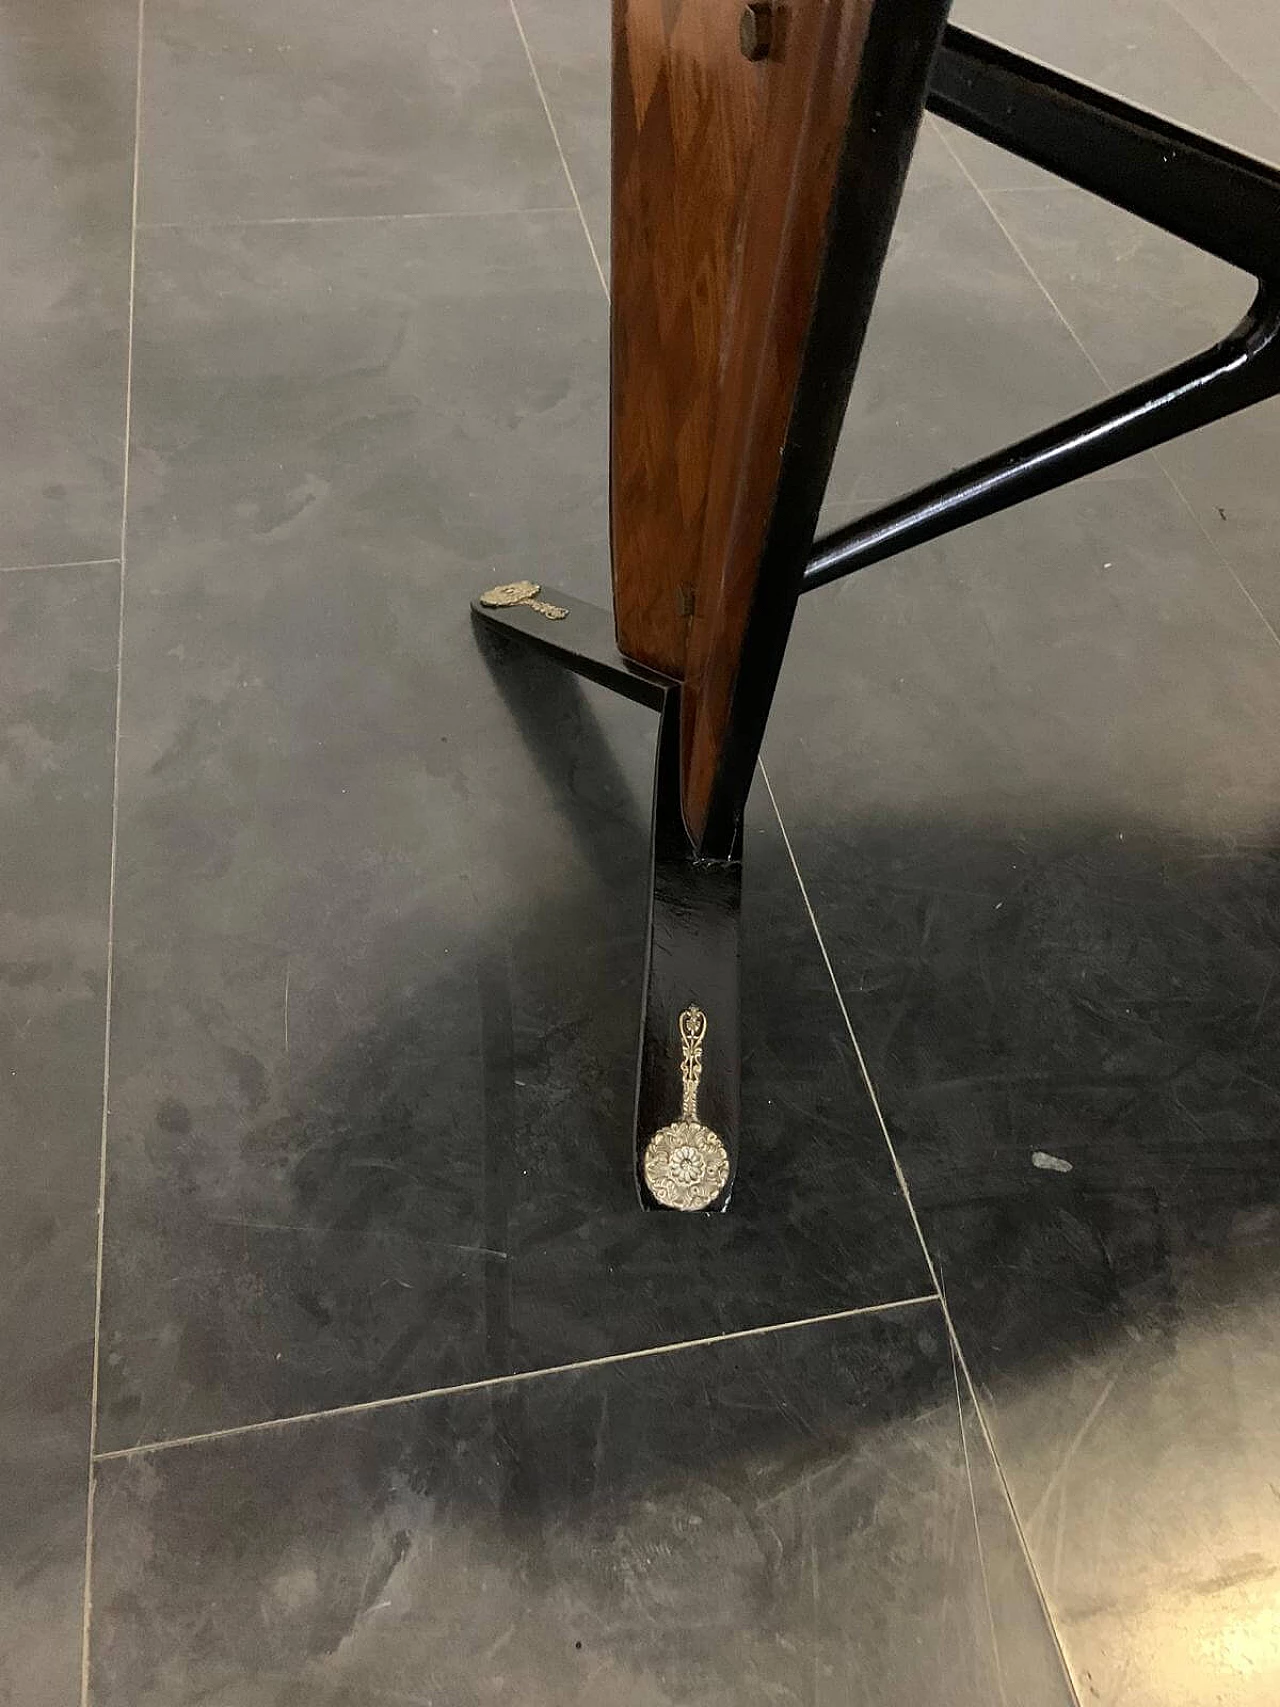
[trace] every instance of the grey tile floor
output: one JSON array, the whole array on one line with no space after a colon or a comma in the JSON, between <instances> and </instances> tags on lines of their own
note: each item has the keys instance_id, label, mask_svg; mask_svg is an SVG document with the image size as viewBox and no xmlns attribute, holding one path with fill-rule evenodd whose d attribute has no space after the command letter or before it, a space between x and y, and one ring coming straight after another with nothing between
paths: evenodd
<instances>
[{"instance_id":1,"label":"grey tile floor","mask_svg":"<svg viewBox=\"0 0 1280 1707\"><path fill-rule=\"evenodd\" d=\"M744 1000L746 1162L732 1213L713 1223L637 1215L625 1180L652 730L647 714L538 669L501 669L472 636L466 602L490 581L528 574L604 601L609 8L600 0L143 0L1 0L0 339L0 1702L7 1707L581 1704L1263 1707L1279 1698L1280 1196L1276 1181L1280 603L1280 405L1268 405L816 595L802 608L750 817ZM828 498L832 520L1030 430L1200 344L1240 312L1248 281L931 119L921 136ZM1280 158L1280 48L1262 7L1195 0L965 1L959 20L1272 160Z\"/></svg>"}]
</instances>

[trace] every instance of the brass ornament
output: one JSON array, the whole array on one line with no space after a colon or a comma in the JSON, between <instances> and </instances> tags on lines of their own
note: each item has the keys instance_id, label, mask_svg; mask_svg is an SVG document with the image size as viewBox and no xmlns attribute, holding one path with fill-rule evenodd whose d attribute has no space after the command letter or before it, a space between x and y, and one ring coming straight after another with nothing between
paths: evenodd
<instances>
[{"instance_id":1,"label":"brass ornament","mask_svg":"<svg viewBox=\"0 0 1280 1707\"><path fill-rule=\"evenodd\" d=\"M698 1120L697 1100L702 1071L702 1046L708 1026L705 1014L695 1004L680 1013L678 1025L682 1043L682 1105L680 1119L656 1132L645 1147L642 1164L644 1183L654 1198L665 1207L689 1211L705 1209L719 1196L729 1176L729 1155L719 1135Z\"/></svg>"},{"instance_id":2,"label":"brass ornament","mask_svg":"<svg viewBox=\"0 0 1280 1707\"><path fill-rule=\"evenodd\" d=\"M481 595L479 601L485 608L504 608L516 606L525 606L551 620L561 620L568 616L567 609L543 600L538 596L541 590L539 583L523 580L495 587Z\"/></svg>"}]
</instances>

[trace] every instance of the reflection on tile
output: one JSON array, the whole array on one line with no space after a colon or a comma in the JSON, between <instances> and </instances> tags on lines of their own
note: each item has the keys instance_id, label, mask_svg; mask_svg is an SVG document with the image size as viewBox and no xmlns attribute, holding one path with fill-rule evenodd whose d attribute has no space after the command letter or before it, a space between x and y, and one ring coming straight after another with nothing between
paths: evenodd
<instances>
[{"instance_id":1,"label":"reflection on tile","mask_svg":"<svg viewBox=\"0 0 1280 1707\"><path fill-rule=\"evenodd\" d=\"M1280 1267L1280 1209L1272 1165L1278 1061L1269 1010L1280 932L1275 844L1280 800L1270 737L1280 711L1276 647L1167 488L1157 480L1081 484L858 578L827 608L803 608L771 742L770 772L972 1369L986 1398L997 1446L1084 1700L1168 1707L1208 1700L1252 1707L1275 1697L1280 1653L1268 1647L1270 1580L1280 1561L1280 1508L1263 1496L1280 1429L1263 1397L1276 1383L1275 1275Z\"/></svg>"},{"instance_id":2,"label":"reflection on tile","mask_svg":"<svg viewBox=\"0 0 1280 1707\"><path fill-rule=\"evenodd\" d=\"M949 1707L987 1707L998 1698L991 1626L1022 1643L1027 1707L1065 1707L1069 1696L1034 1596L1028 1601L1011 1532L992 1523L983 1535L987 1587L1008 1596L988 1609L945 1333L933 1305L741 1340L104 1464L94 1593L102 1630L94 1651L95 1707L274 1706L290 1701L460 1700L611 1707L696 1701L709 1707L945 1700Z\"/></svg>"},{"instance_id":3,"label":"reflection on tile","mask_svg":"<svg viewBox=\"0 0 1280 1707\"><path fill-rule=\"evenodd\" d=\"M60 1707L78 1694L102 1077L103 1015L117 628L117 571L109 567L0 574L0 874L0 1365L0 1700L28 1707Z\"/></svg>"},{"instance_id":4,"label":"reflection on tile","mask_svg":"<svg viewBox=\"0 0 1280 1707\"><path fill-rule=\"evenodd\" d=\"M143 128L146 142L139 214L144 222L414 213L437 214L564 206L568 199L563 173L507 0L469 0L464 8L437 0L367 0L358 7L310 4L308 0L152 0L147 9Z\"/></svg>"},{"instance_id":5,"label":"reflection on tile","mask_svg":"<svg viewBox=\"0 0 1280 1707\"><path fill-rule=\"evenodd\" d=\"M471 631L466 602L483 585L532 572L587 597L604 591L605 306L573 215L457 222L445 251L418 226L260 228L147 236L136 348L104 1336L104 1444L115 1445L916 1294L929 1283L775 827L762 809L749 865L746 985L748 1155L733 1213L713 1219L637 1215L628 1173L634 1044L640 989L652 716L518 660L489 659Z\"/></svg>"},{"instance_id":6,"label":"reflection on tile","mask_svg":"<svg viewBox=\"0 0 1280 1707\"><path fill-rule=\"evenodd\" d=\"M912 976L919 954L876 960L874 980L886 1007L914 981L892 1037L879 1027L880 1081L930 1243L944 1267L953 1316L984 1390L999 1449L1053 1610L1088 1699L1179 1707L1212 1699L1236 1707L1263 1707L1280 1683L1273 1610L1280 1521L1270 1484L1280 1433L1274 1403L1280 1366L1275 1300L1280 1261L1280 1211L1273 1170L1276 1049L1268 1019L1277 948L1277 868L1274 850L1192 838L1113 841L1065 836L1003 847L1011 877L995 882L1000 842L977 843L991 870L983 896L977 858L967 861L971 895L937 902L928 974ZM870 1002L864 1029L877 1032Z\"/></svg>"},{"instance_id":7,"label":"reflection on tile","mask_svg":"<svg viewBox=\"0 0 1280 1707\"><path fill-rule=\"evenodd\" d=\"M1161 1152L1154 1167L1131 1166L1125 1178L1098 1143L1074 1145L1075 1174L1038 1193L1024 1183L1025 1160L1002 1152L982 1181L990 1199L930 1220L938 1247L979 1245L989 1266L985 1280L966 1288L965 1325L999 1323L999 1346L983 1355L998 1445L1068 1654L1074 1660L1085 1698L1148 1707L1191 1707L1210 1700L1228 1707L1267 1707L1280 1686L1274 1605L1280 1536L1273 1485L1278 1439L1274 1400L1280 1373L1275 1281L1280 1264L1280 1207L1258 1188L1258 1166L1271 1144L1243 1138L1239 1103L1220 1119L1189 1073L1173 1096L1152 1096L1157 1110L1125 1148ZM1217 1155L1190 1122L1205 1117L1210 1135L1237 1128ZM1099 1094L1089 1119L1122 1110L1122 1098ZM1189 1117L1164 1113L1176 1099L1190 1103Z\"/></svg>"},{"instance_id":8,"label":"reflection on tile","mask_svg":"<svg viewBox=\"0 0 1280 1707\"><path fill-rule=\"evenodd\" d=\"M118 7L67 4L49 8L6 6L0 20L0 227L6 235L0 257L0 391L5 401L0 437L0 568L119 556L129 261L129 222L134 132L135 44L133 26Z\"/></svg>"},{"instance_id":9,"label":"reflection on tile","mask_svg":"<svg viewBox=\"0 0 1280 1707\"><path fill-rule=\"evenodd\" d=\"M1276 857L1272 847L1234 848L1230 838L1105 837L1093 826L1040 837L916 824L866 837L858 860L815 861L810 883L931 1248L942 1267L957 1329L985 1394L998 1449L1083 1698L1173 1707L1213 1700L1235 1707L1264 1707L1280 1683L1273 1610L1280 1523L1270 1484L1280 1438L1274 1403L1280 1369L1275 1293L1280 1264L1280 1210L1272 1165L1277 1054L1268 1015L1278 947Z\"/></svg>"}]
</instances>

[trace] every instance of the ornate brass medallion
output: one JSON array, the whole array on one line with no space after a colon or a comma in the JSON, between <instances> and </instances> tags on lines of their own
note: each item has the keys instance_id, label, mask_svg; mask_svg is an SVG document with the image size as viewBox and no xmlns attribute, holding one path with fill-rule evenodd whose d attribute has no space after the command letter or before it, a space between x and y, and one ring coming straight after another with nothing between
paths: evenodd
<instances>
[{"instance_id":1,"label":"ornate brass medallion","mask_svg":"<svg viewBox=\"0 0 1280 1707\"><path fill-rule=\"evenodd\" d=\"M502 608L520 605L526 606L553 621L567 618L568 610L539 598L540 584L525 580L502 585L491 589L480 596L480 604L487 608Z\"/></svg>"},{"instance_id":2,"label":"ornate brass medallion","mask_svg":"<svg viewBox=\"0 0 1280 1707\"><path fill-rule=\"evenodd\" d=\"M707 1029L706 1015L695 1005L681 1012L678 1023L682 1044L681 1076L683 1089L680 1119L656 1132L645 1148L642 1166L645 1183L652 1196L665 1207L690 1211L705 1209L719 1196L729 1175L729 1157L720 1136L698 1120L697 1100L702 1071L702 1045Z\"/></svg>"}]
</instances>

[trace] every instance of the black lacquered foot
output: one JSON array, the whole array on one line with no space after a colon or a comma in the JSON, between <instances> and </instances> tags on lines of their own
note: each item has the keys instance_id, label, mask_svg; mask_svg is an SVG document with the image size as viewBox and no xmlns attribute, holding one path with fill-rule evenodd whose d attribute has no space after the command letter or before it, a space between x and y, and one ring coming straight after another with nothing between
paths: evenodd
<instances>
[{"instance_id":1,"label":"black lacquered foot","mask_svg":"<svg viewBox=\"0 0 1280 1707\"><path fill-rule=\"evenodd\" d=\"M651 903L636 1108L636 1160L638 1189L644 1207L690 1211L726 1209L736 1172L740 1116L739 945L741 858L712 862L695 859L680 812L679 693L672 691L662 713L655 775Z\"/></svg>"},{"instance_id":2,"label":"black lacquered foot","mask_svg":"<svg viewBox=\"0 0 1280 1707\"><path fill-rule=\"evenodd\" d=\"M660 710L673 684L623 658L616 647L612 617L606 610L527 580L494 588L472 601L472 614L489 626L550 657L585 678L597 682L637 702Z\"/></svg>"}]
</instances>

